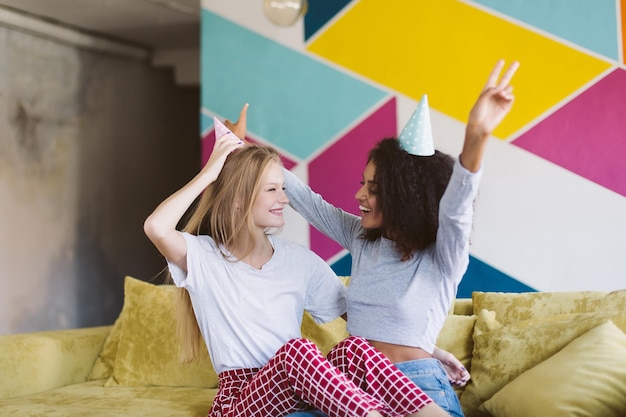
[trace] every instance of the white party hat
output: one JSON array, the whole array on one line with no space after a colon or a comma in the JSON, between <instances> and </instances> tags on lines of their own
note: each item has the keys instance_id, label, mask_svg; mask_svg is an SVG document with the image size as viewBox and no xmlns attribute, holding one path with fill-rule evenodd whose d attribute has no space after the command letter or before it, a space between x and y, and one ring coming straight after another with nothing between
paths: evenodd
<instances>
[{"instance_id":1,"label":"white party hat","mask_svg":"<svg viewBox=\"0 0 626 417\"><path fill-rule=\"evenodd\" d=\"M418 104L416 109L402 131L398 139L400 143L400 147L410 154L420 156L431 156L435 154L427 95L424 95Z\"/></svg>"},{"instance_id":2,"label":"white party hat","mask_svg":"<svg viewBox=\"0 0 626 417\"><path fill-rule=\"evenodd\" d=\"M215 117L213 118L214 122L215 138L217 139L229 133L234 133L229 129L220 121Z\"/></svg>"}]
</instances>

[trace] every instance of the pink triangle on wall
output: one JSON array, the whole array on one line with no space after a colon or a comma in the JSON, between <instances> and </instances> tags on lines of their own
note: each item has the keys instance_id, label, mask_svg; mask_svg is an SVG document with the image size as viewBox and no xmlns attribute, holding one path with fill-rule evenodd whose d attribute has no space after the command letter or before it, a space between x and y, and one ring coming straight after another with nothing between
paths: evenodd
<instances>
[{"instance_id":1,"label":"pink triangle on wall","mask_svg":"<svg viewBox=\"0 0 626 417\"><path fill-rule=\"evenodd\" d=\"M396 99L392 98L377 110L330 146L310 163L308 167L309 183L312 189L323 196L328 202L353 214L358 214L358 204L354 196L359 187L363 171L367 162L367 157L370 149L383 138L397 136L396 112ZM341 250L340 246L311 227L311 249L327 261Z\"/></svg>"},{"instance_id":2,"label":"pink triangle on wall","mask_svg":"<svg viewBox=\"0 0 626 417\"><path fill-rule=\"evenodd\" d=\"M626 197L626 169L624 169L624 155L626 155L626 119L623 111L626 107L626 70L616 69L527 132L516 139L512 143L583 177Z\"/></svg>"}]
</instances>

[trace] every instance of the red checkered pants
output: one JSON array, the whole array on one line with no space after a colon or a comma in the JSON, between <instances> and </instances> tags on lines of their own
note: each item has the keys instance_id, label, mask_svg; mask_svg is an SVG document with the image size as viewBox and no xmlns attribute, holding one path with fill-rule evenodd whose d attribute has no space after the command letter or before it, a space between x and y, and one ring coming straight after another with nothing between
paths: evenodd
<instances>
[{"instance_id":1,"label":"red checkered pants","mask_svg":"<svg viewBox=\"0 0 626 417\"><path fill-rule=\"evenodd\" d=\"M261 369L240 369L222 372L219 376L219 389L208 417L280 417L294 411L305 410L313 406L331 417L365 417L372 409L390 417L401 417L417 412L432 400L404 375L382 354L375 349L363 338L349 337L337 345L328 355L328 360L323 356L315 344L305 339L295 339L288 342Z\"/></svg>"}]
</instances>

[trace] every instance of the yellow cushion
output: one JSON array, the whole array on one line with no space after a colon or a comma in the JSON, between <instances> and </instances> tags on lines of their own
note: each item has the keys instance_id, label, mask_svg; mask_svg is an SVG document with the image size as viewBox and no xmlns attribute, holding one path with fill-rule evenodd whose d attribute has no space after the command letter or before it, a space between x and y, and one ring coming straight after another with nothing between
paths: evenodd
<instances>
[{"instance_id":1,"label":"yellow cushion","mask_svg":"<svg viewBox=\"0 0 626 417\"><path fill-rule=\"evenodd\" d=\"M474 345L471 367L472 379L461 396L461 403L467 417L482 415L477 410L480 405L521 374L552 356L574 339L609 319L613 320L622 330L626 329L626 312L616 313L606 312L559 315L545 318L520 321L504 326L497 322L495 313L483 310L478 315L473 335Z\"/></svg>"},{"instance_id":2,"label":"yellow cushion","mask_svg":"<svg viewBox=\"0 0 626 417\"><path fill-rule=\"evenodd\" d=\"M320 324L315 322L311 315L305 311L301 327L302 337L303 337L315 343L323 354L326 355L335 345L348 336L346 328L346 323L344 319L338 318L330 322Z\"/></svg>"},{"instance_id":3,"label":"yellow cushion","mask_svg":"<svg viewBox=\"0 0 626 417\"><path fill-rule=\"evenodd\" d=\"M445 350L455 355L458 360L469 370L470 369L473 347L473 343L472 336L476 320L476 316L454 315L448 315L445 321L436 343L437 347Z\"/></svg>"},{"instance_id":4,"label":"yellow cushion","mask_svg":"<svg viewBox=\"0 0 626 417\"><path fill-rule=\"evenodd\" d=\"M177 288L170 285L156 285L138 280L127 276L125 280L124 301L119 339L112 374L105 384L107 386L121 385L126 386L177 386L213 388L217 386L217 376L205 350L198 360L190 364L184 364L179 361L179 352L175 321L175 299Z\"/></svg>"},{"instance_id":5,"label":"yellow cushion","mask_svg":"<svg viewBox=\"0 0 626 417\"><path fill-rule=\"evenodd\" d=\"M480 407L497 417L517 417L534 416L567 417L574 415L580 417L619 417L626 416L626 336L611 320L584 334L571 342L558 353L527 371L508 384Z\"/></svg>"},{"instance_id":6,"label":"yellow cushion","mask_svg":"<svg viewBox=\"0 0 626 417\"><path fill-rule=\"evenodd\" d=\"M119 343L119 338L121 331L121 327L123 320L123 309L112 327L110 332L106 338L103 346L88 376L88 380L106 379L112 375L113 367L117 351L117 347Z\"/></svg>"},{"instance_id":7,"label":"yellow cushion","mask_svg":"<svg viewBox=\"0 0 626 417\"><path fill-rule=\"evenodd\" d=\"M474 292L472 295L474 314L478 314L482 310L495 311L499 323L506 324L518 321L544 317L561 314L587 313L597 311L601 308L617 312L626 309L626 290L620 290L609 293L593 291L563 292L500 293L495 293Z\"/></svg>"}]
</instances>

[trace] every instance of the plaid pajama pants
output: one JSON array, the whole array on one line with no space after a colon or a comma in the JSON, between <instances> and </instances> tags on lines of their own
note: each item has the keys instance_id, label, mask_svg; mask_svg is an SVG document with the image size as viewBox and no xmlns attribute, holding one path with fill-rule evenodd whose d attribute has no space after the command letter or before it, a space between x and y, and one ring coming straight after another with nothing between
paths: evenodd
<instances>
[{"instance_id":1,"label":"plaid pajama pants","mask_svg":"<svg viewBox=\"0 0 626 417\"><path fill-rule=\"evenodd\" d=\"M288 342L260 369L239 369L222 372L219 376L219 389L208 417L280 417L296 411L309 409L313 406L332 417L365 417L371 410L377 410L388 417L402 417L416 412L433 401L393 365L386 357L371 346L364 338L350 337L341 342L331 351L326 359L313 342L303 339L295 339Z\"/></svg>"}]
</instances>

